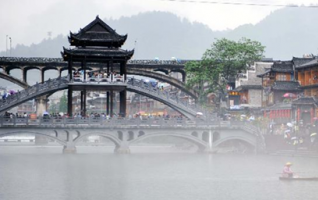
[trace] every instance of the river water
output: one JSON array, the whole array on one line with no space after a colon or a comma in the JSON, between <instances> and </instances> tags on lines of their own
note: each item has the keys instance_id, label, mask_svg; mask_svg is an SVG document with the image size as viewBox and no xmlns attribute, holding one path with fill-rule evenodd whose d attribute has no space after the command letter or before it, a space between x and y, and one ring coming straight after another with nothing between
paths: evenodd
<instances>
[{"instance_id":1,"label":"river water","mask_svg":"<svg viewBox=\"0 0 318 200\"><path fill-rule=\"evenodd\" d=\"M288 199L318 199L318 182L301 181L287 182L279 181L278 177L286 161L294 162L293 169L303 176L318 176L318 158L284 157L261 155L216 155L181 153L138 153L127 155L116 155L109 152L109 147L78 147L78 153L74 155L62 155L62 147L6 146L0 146L0 200L90 200L108 199L121 200L201 200L222 199L263 200L275 199L279 200Z\"/></svg>"}]
</instances>

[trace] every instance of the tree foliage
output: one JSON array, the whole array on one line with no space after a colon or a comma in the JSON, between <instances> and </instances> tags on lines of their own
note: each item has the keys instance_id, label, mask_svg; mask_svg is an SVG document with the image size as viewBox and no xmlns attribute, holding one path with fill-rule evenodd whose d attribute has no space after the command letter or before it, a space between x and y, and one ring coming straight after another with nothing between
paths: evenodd
<instances>
[{"instance_id":1,"label":"tree foliage","mask_svg":"<svg viewBox=\"0 0 318 200\"><path fill-rule=\"evenodd\" d=\"M60 99L59 109L59 113L60 112L66 113L67 111L67 97L65 92L64 90L63 94Z\"/></svg>"},{"instance_id":2,"label":"tree foliage","mask_svg":"<svg viewBox=\"0 0 318 200\"><path fill-rule=\"evenodd\" d=\"M187 74L187 88L194 88L198 93L200 102L203 103L206 101L206 95L210 93L214 93L218 96L225 94L225 89L226 85L230 78L236 77L237 74L246 71L248 67L252 65L255 61L259 60L263 57L264 49L260 42L250 40L250 39L243 38L238 41L234 41L222 38L213 43L210 49L207 49L203 56L201 61L194 61L186 63L185 69Z\"/></svg>"}]
</instances>

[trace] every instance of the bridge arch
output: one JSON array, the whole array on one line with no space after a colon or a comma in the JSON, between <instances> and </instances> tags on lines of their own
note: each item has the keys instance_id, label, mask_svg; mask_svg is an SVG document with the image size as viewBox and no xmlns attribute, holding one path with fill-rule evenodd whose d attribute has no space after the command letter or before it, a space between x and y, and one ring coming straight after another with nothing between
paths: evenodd
<instances>
[{"instance_id":1,"label":"bridge arch","mask_svg":"<svg viewBox=\"0 0 318 200\"><path fill-rule=\"evenodd\" d=\"M60 90L67 89L69 81L66 77L60 77L55 79L51 79L40 84L36 84L14 95L11 95L8 99L8 101L0 101L0 112L2 112L31 99L41 96L53 93ZM190 119L194 118L199 110L196 110L199 108L190 108L189 105L178 98L171 98L162 93L162 95L159 90L152 90L135 85L132 83L127 83L127 91L135 92L153 99L158 101L174 109Z\"/></svg>"},{"instance_id":2,"label":"bridge arch","mask_svg":"<svg viewBox=\"0 0 318 200\"><path fill-rule=\"evenodd\" d=\"M8 74L7 74L0 72L0 78L3 79L4 79L21 87L25 89L29 86L28 84Z\"/></svg>"},{"instance_id":3,"label":"bridge arch","mask_svg":"<svg viewBox=\"0 0 318 200\"><path fill-rule=\"evenodd\" d=\"M3 137L8 135L12 135L27 134L31 134L43 136L49 139L53 139L54 140L63 146L67 145L66 144L66 141L61 140L56 137L41 133L33 131L13 131L9 132L0 134L0 137Z\"/></svg>"},{"instance_id":4,"label":"bridge arch","mask_svg":"<svg viewBox=\"0 0 318 200\"><path fill-rule=\"evenodd\" d=\"M153 99L158 101L174 109L185 116L190 119L192 119L196 116L196 112L198 111L191 110L186 106L182 105L179 103L173 103L173 102L158 96L157 96L146 90L143 90L139 88L133 87L129 87L128 85L127 90L127 91L134 92Z\"/></svg>"},{"instance_id":5,"label":"bridge arch","mask_svg":"<svg viewBox=\"0 0 318 200\"><path fill-rule=\"evenodd\" d=\"M169 137L181 138L187 140L189 142L194 144L198 146L199 149L205 149L207 147L207 143L206 143L203 141L198 139L198 138L191 135L187 135L179 133L177 134L159 133L155 133L157 134L146 134L139 137L133 140L129 141L129 145L130 144L149 138L154 137L171 136Z\"/></svg>"},{"instance_id":6,"label":"bridge arch","mask_svg":"<svg viewBox=\"0 0 318 200\"><path fill-rule=\"evenodd\" d=\"M10 74L11 70L18 69L22 71L22 67L17 65L12 65L8 66L4 68L7 74Z\"/></svg>"},{"instance_id":7,"label":"bridge arch","mask_svg":"<svg viewBox=\"0 0 318 200\"><path fill-rule=\"evenodd\" d=\"M58 68L55 66L48 66L42 69L43 71L44 72L48 70L54 70L58 71Z\"/></svg>"},{"instance_id":8,"label":"bridge arch","mask_svg":"<svg viewBox=\"0 0 318 200\"><path fill-rule=\"evenodd\" d=\"M155 79L169 84L179 89L183 92L191 96L192 98L197 99L197 95L195 91L191 89L187 89L185 86L184 82L178 80L174 78L152 71L141 70L135 69L129 69L128 67L127 72L127 74L130 75L136 75L143 76Z\"/></svg>"},{"instance_id":9,"label":"bridge arch","mask_svg":"<svg viewBox=\"0 0 318 200\"><path fill-rule=\"evenodd\" d=\"M240 136L229 136L218 140L213 143L213 146L217 147L223 143L229 141L233 140L237 140L245 142L249 144L256 149L257 145L256 137L255 139L253 139L249 138Z\"/></svg>"},{"instance_id":10,"label":"bridge arch","mask_svg":"<svg viewBox=\"0 0 318 200\"><path fill-rule=\"evenodd\" d=\"M34 66L30 65L32 66L27 66L23 69L27 72L30 70L34 70L35 69L41 71L42 70L41 67L35 66Z\"/></svg>"},{"instance_id":11,"label":"bridge arch","mask_svg":"<svg viewBox=\"0 0 318 200\"><path fill-rule=\"evenodd\" d=\"M74 143L75 145L81 140L90 136L100 136L106 138L110 140L114 143L116 147L120 147L121 143L121 142L118 138L111 134L99 132L91 132L93 133L89 133L87 134L81 135L78 137L74 139Z\"/></svg>"}]
</instances>

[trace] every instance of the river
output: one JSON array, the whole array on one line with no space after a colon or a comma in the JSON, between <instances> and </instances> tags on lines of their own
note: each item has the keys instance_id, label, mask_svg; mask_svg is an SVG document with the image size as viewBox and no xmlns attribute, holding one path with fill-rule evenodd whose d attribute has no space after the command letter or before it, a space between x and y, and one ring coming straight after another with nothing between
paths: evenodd
<instances>
[{"instance_id":1,"label":"river","mask_svg":"<svg viewBox=\"0 0 318 200\"><path fill-rule=\"evenodd\" d=\"M108 147L78 147L78 153L74 155L63 155L61 147L10 146L9 146L0 146L0 200L7 200L95 200L104 199L117 200L204 200L221 199L264 200L275 199L279 200L288 199L318 199L318 182L301 181L287 182L279 181L278 177L286 161L294 162L293 169L303 176L318 176L318 158L290 157L283 157L263 155L216 155L185 153L138 153L127 155L117 155L110 153Z\"/></svg>"}]
</instances>

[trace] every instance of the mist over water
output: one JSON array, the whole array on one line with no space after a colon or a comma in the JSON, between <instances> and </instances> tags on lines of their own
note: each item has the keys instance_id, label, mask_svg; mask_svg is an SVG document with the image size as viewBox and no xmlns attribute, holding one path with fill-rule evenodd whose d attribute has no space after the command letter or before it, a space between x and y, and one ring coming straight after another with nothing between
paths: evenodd
<instances>
[{"instance_id":1,"label":"mist over water","mask_svg":"<svg viewBox=\"0 0 318 200\"><path fill-rule=\"evenodd\" d=\"M74 155L62 155L62 147L6 146L0 146L0 200L11 200L30 199L34 200L105 199L134 200L162 200L192 200L231 199L317 199L317 182L289 182L279 181L278 177L286 160L294 163L293 169L301 175L308 176L318 176L317 168L318 164L317 158L287 157L260 155L214 155L191 153L156 153L138 153L127 155L117 155L111 153L112 147L78 147L78 153Z\"/></svg>"}]
</instances>

